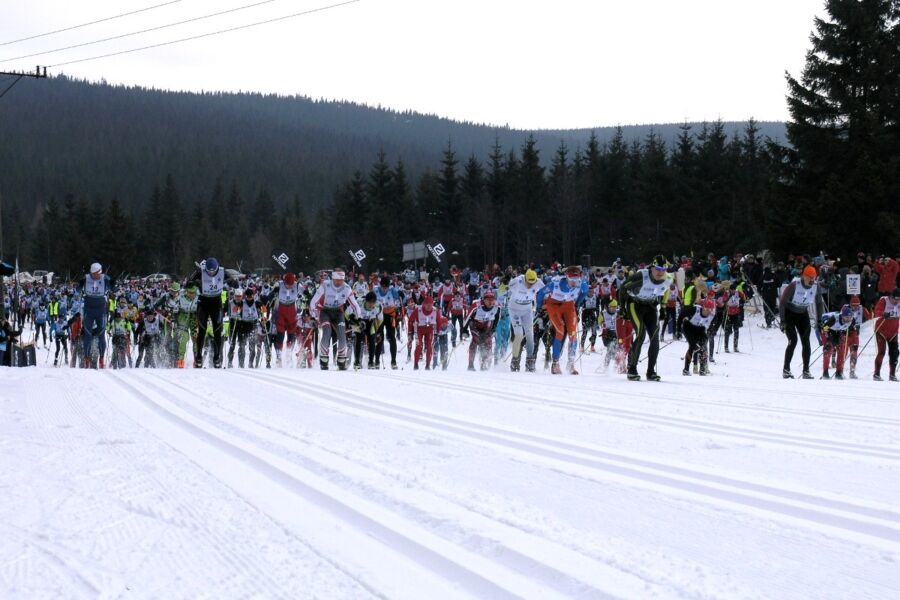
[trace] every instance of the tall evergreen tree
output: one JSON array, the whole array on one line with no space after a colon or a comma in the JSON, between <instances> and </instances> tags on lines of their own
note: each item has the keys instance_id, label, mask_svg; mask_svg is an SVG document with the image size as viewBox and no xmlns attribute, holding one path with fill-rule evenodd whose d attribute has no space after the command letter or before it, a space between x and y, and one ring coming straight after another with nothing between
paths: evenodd
<instances>
[{"instance_id":1,"label":"tall evergreen tree","mask_svg":"<svg viewBox=\"0 0 900 600\"><path fill-rule=\"evenodd\" d=\"M787 134L791 145L786 154L788 184L783 190L783 219L776 243L780 248L787 249L799 239L816 247L850 251L878 242L885 250L900 246L900 220L897 216L897 199L900 195L900 0L827 0L825 6L826 17L815 19L805 66L799 78L786 74L789 87L788 102L791 118L787 125Z\"/></svg>"}]
</instances>

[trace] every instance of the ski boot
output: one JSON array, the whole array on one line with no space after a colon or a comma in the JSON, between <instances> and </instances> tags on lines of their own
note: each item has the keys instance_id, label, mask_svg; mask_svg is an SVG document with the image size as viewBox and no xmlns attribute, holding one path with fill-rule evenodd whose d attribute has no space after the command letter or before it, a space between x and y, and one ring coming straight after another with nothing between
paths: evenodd
<instances>
[{"instance_id":1,"label":"ski boot","mask_svg":"<svg viewBox=\"0 0 900 600\"><path fill-rule=\"evenodd\" d=\"M783 378L786 379L794 379L793 375L789 369L784 369L783 372Z\"/></svg>"},{"instance_id":2,"label":"ski boot","mask_svg":"<svg viewBox=\"0 0 900 600\"><path fill-rule=\"evenodd\" d=\"M399 368L396 362L397 361L392 361L391 364L391 368L392 370L396 370Z\"/></svg>"},{"instance_id":3,"label":"ski boot","mask_svg":"<svg viewBox=\"0 0 900 600\"><path fill-rule=\"evenodd\" d=\"M590 348L590 353L592 353L592 354L596 352L594 343L592 344Z\"/></svg>"},{"instance_id":4,"label":"ski boot","mask_svg":"<svg viewBox=\"0 0 900 600\"><path fill-rule=\"evenodd\" d=\"M873 374L873 380L876 381L883 381L882 377L878 373L874 373L876 374Z\"/></svg>"},{"instance_id":5,"label":"ski boot","mask_svg":"<svg viewBox=\"0 0 900 600\"><path fill-rule=\"evenodd\" d=\"M661 381L661 377L655 372L648 372L646 376L647 381L652 381L657 382Z\"/></svg>"},{"instance_id":6,"label":"ski boot","mask_svg":"<svg viewBox=\"0 0 900 600\"><path fill-rule=\"evenodd\" d=\"M737 342L735 342L733 350L734 353L739 353L738 346Z\"/></svg>"},{"instance_id":7,"label":"ski boot","mask_svg":"<svg viewBox=\"0 0 900 600\"><path fill-rule=\"evenodd\" d=\"M554 360L551 365L551 374L555 374L556 375L561 374L561 369L558 362Z\"/></svg>"},{"instance_id":8,"label":"ski boot","mask_svg":"<svg viewBox=\"0 0 900 600\"><path fill-rule=\"evenodd\" d=\"M843 375L841 371L837 371L834 376L834 379L837 380L842 380L844 379Z\"/></svg>"},{"instance_id":9,"label":"ski boot","mask_svg":"<svg viewBox=\"0 0 900 600\"><path fill-rule=\"evenodd\" d=\"M694 374L699 374L700 369L699 364L700 363L694 363L692 369Z\"/></svg>"},{"instance_id":10,"label":"ski boot","mask_svg":"<svg viewBox=\"0 0 900 600\"><path fill-rule=\"evenodd\" d=\"M898 382L898 378L897 375L894 374L889 376L889 380L893 382Z\"/></svg>"},{"instance_id":11,"label":"ski boot","mask_svg":"<svg viewBox=\"0 0 900 600\"><path fill-rule=\"evenodd\" d=\"M814 379L814 378L808 370L804 370L802 373L801 378L804 379Z\"/></svg>"},{"instance_id":12,"label":"ski boot","mask_svg":"<svg viewBox=\"0 0 900 600\"><path fill-rule=\"evenodd\" d=\"M729 353L730 351L728 345L725 345L724 347L724 351L725 353Z\"/></svg>"},{"instance_id":13,"label":"ski boot","mask_svg":"<svg viewBox=\"0 0 900 600\"><path fill-rule=\"evenodd\" d=\"M521 356L512 356L510 364L510 368L511 372L520 372L520 366Z\"/></svg>"},{"instance_id":14,"label":"ski boot","mask_svg":"<svg viewBox=\"0 0 900 600\"><path fill-rule=\"evenodd\" d=\"M640 376L634 368L629 368L627 373L627 377L629 381L640 381L641 377Z\"/></svg>"},{"instance_id":15,"label":"ski boot","mask_svg":"<svg viewBox=\"0 0 900 600\"><path fill-rule=\"evenodd\" d=\"M820 379L827 380L831 379L831 378L827 369L826 369Z\"/></svg>"},{"instance_id":16,"label":"ski boot","mask_svg":"<svg viewBox=\"0 0 900 600\"><path fill-rule=\"evenodd\" d=\"M106 368L105 361L105 357L101 356L99 359L99 367L100 369L104 369Z\"/></svg>"},{"instance_id":17,"label":"ski boot","mask_svg":"<svg viewBox=\"0 0 900 600\"><path fill-rule=\"evenodd\" d=\"M415 362L414 365L413 370L415 370L415 371L419 370L419 366L418 362Z\"/></svg>"},{"instance_id":18,"label":"ski boot","mask_svg":"<svg viewBox=\"0 0 900 600\"><path fill-rule=\"evenodd\" d=\"M425 368L426 371L431 370L431 365L427 362L426 361Z\"/></svg>"},{"instance_id":19,"label":"ski boot","mask_svg":"<svg viewBox=\"0 0 900 600\"><path fill-rule=\"evenodd\" d=\"M578 375L579 373L575 367L575 365L574 361L569 361L567 364L567 370L570 375Z\"/></svg>"},{"instance_id":20,"label":"ski boot","mask_svg":"<svg viewBox=\"0 0 900 600\"><path fill-rule=\"evenodd\" d=\"M855 369L853 368L851 368L849 372L849 379L858 379L857 374L856 376Z\"/></svg>"},{"instance_id":21,"label":"ski boot","mask_svg":"<svg viewBox=\"0 0 900 600\"><path fill-rule=\"evenodd\" d=\"M347 364L346 360L340 360L340 358L337 362L337 367L339 371L346 371L347 369Z\"/></svg>"},{"instance_id":22,"label":"ski boot","mask_svg":"<svg viewBox=\"0 0 900 600\"><path fill-rule=\"evenodd\" d=\"M468 371L476 371L476 370L473 364L470 363L467 368Z\"/></svg>"},{"instance_id":23,"label":"ski boot","mask_svg":"<svg viewBox=\"0 0 900 600\"><path fill-rule=\"evenodd\" d=\"M684 368L682 373L684 377L685 376L691 376L691 372L688 368Z\"/></svg>"},{"instance_id":24,"label":"ski boot","mask_svg":"<svg viewBox=\"0 0 900 600\"><path fill-rule=\"evenodd\" d=\"M58 358L55 358L53 363L54 367L57 367L58 365Z\"/></svg>"},{"instance_id":25,"label":"ski boot","mask_svg":"<svg viewBox=\"0 0 900 600\"><path fill-rule=\"evenodd\" d=\"M357 371L361 370L361 365L358 363L354 363L354 367L353 367L355 371Z\"/></svg>"},{"instance_id":26,"label":"ski boot","mask_svg":"<svg viewBox=\"0 0 900 600\"><path fill-rule=\"evenodd\" d=\"M319 363L320 365L320 369L322 370L326 370L326 372L329 368L329 364L328 360L324 360L320 359Z\"/></svg>"},{"instance_id":27,"label":"ski boot","mask_svg":"<svg viewBox=\"0 0 900 600\"><path fill-rule=\"evenodd\" d=\"M90 358L84 358L83 364L83 368L86 369L91 369L92 367L92 359Z\"/></svg>"},{"instance_id":28,"label":"ski boot","mask_svg":"<svg viewBox=\"0 0 900 600\"><path fill-rule=\"evenodd\" d=\"M370 370L375 370L380 368L380 366L378 364L371 362L366 367Z\"/></svg>"},{"instance_id":29,"label":"ski boot","mask_svg":"<svg viewBox=\"0 0 900 600\"><path fill-rule=\"evenodd\" d=\"M535 358L526 358L525 367L526 372L534 373L535 371Z\"/></svg>"}]
</instances>

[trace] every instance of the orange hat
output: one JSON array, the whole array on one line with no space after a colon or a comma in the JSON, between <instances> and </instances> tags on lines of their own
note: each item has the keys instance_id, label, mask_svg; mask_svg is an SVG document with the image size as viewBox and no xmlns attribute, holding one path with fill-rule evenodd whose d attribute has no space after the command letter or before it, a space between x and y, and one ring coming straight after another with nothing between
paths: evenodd
<instances>
[{"instance_id":1,"label":"orange hat","mask_svg":"<svg viewBox=\"0 0 900 600\"><path fill-rule=\"evenodd\" d=\"M817 271L815 267L811 265L807 265L802 271L802 275L809 278L814 279L817 277Z\"/></svg>"}]
</instances>

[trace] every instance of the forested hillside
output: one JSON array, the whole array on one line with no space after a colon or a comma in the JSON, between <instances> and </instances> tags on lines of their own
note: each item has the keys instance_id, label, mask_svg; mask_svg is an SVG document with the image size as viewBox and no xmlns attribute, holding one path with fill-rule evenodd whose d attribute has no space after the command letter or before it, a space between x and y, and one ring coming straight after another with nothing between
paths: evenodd
<instances>
[{"instance_id":1,"label":"forested hillside","mask_svg":"<svg viewBox=\"0 0 900 600\"><path fill-rule=\"evenodd\" d=\"M0 184L4 213L4 249L7 255L19 248L24 261L39 266L76 268L95 248L62 256L44 224L59 214L61 222L52 227L74 226L69 219L80 218L82 227L96 227L97 219L119 219L109 211L114 200L132 238L152 235L157 226L170 233L186 214L215 210L225 211L224 222L236 222L238 215L220 196L229 196L251 215L258 215L257 204L272 207L271 221L281 223L296 209L297 218L309 219L333 202L336 190L358 171L367 172L382 150L392 167L399 163L413 183L429 170L437 170L449 143L456 157L486 162L498 146L503 152L516 151L532 136L534 149L544 157L551 157L563 142L571 153L587 150L592 132L599 147L613 139L616 129L529 132L452 121L435 116L373 108L356 104L253 94L189 93L106 85L58 77L47 80L22 82L0 102ZM165 256L146 257L141 246L105 249L135 254L139 265L176 268L189 263L190 247L206 245L192 237ZM646 141L651 131L666 150L674 149L680 124L622 127L620 142ZM224 244L248 246L258 226L266 225L269 215L210 233L222 237L237 235L240 227L248 228L246 240L215 240ZM757 123L759 138L784 139L782 123ZM722 123L721 132L727 140L746 126L742 123ZM165 214L145 215L153 206L165 207ZM66 201L73 208L70 218L64 212Z\"/></svg>"}]
</instances>

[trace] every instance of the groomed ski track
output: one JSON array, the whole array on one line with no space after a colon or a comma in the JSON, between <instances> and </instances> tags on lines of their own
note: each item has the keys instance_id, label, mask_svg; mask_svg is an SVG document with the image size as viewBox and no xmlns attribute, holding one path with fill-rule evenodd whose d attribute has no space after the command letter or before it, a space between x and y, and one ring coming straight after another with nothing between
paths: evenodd
<instances>
[{"instance_id":1,"label":"groomed ski track","mask_svg":"<svg viewBox=\"0 0 900 600\"><path fill-rule=\"evenodd\" d=\"M680 376L681 341L660 353L662 383L628 382L620 375L597 373L603 355L585 355L579 377L505 372L465 372L465 348L456 351L449 371L380 370L343 373L293 369L205 371L135 370L93 372L48 368L5 370L0 402L0 485L6 498L0 512L0 596L12 598L897 598L900 588L900 385L870 382L871 352L860 358L860 381L786 381L778 378L784 338L752 324L756 350L735 355L718 354L712 378Z\"/></svg>"}]
</instances>

